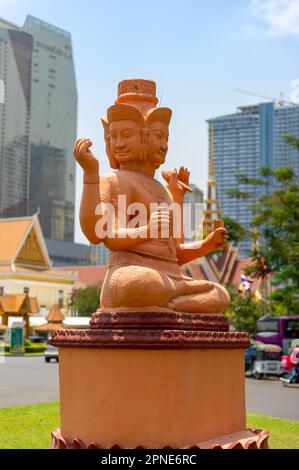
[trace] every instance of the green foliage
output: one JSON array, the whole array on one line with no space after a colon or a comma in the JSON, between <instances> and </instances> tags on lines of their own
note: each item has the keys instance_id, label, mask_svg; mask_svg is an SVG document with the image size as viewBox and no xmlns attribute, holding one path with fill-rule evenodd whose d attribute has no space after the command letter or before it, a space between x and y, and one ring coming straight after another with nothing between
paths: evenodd
<instances>
[{"instance_id":1,"label":"green foliage","mask_svg":"<svg viewBox=\"0 0 299 470\"><path fill-rule=\"evenodd\" d=\"M299 300L297 294L299 291L299 234L298 230L299 212L299 192L294 173L292 169L288 168L279 168L272 171L272 177L281 185L272 194L261 196L256 206L253 224L260 227L260 231L262 236L260 249L252 253L252 258L254 262L253 272L256 277L263 277L262 272L261 259L264 259L267 267L266 274L273 273L272 285L277 287L272 295L273 301L285 304L285 310L287 314L299 314Z\"/></svg>"},{"instance_id":2,"label":"green foliage","mask_svg":"<svg viewBox=\"0 0 299 470\"><path fill-rule=\"evenodd\" d=\"M291 135L286 135L284 136L285 142L290 144L294 147L298 149L299 149L299 139Z\"/></svg>"},{"instance_id":3,"label":"green foliage","mask_svg":"<svg viewBox=\"0 0 299 470\"><path fill-rule=\"evenodd\" d=\"M282 419L278 418L258 415L247 413L247 428L252 428L261 429L269 431L270 435L269 440L269 445L270 449L299 449L299 422L290 420Z\"/></svg>"},{"instance_id":4,"label":"green foliage","mask_svg":"<svg viewBox=\"0 0 299 470\"><path fill-rule=\"evenodd\" d=\"M251 257L254 261L254 266L248 266L245 270L245 275L252 275L257 278L264 279L273 274L274 267L269 258L267 253L261 249L257 249L252 251ZM267 262L266 260L267 257Z\"/></svg>"},{"instance_id":5,"label":"green foliage","mask_svg":"<svg viewBox=\"0 0 299 470\"><path fill-rule=\"evenodd\" d=\"M31 345L29 346L25 346L25 353L42 353L45 351L46 347L47 346L43 343L31 343Z\"/></svg>"},{"instance_id":6,"label":"green foliage","mask_svg":"<svg viewBox=\"0 0 299 470\"><path fill-rule=\"evenodd\" d=\"M42 353L44 352L46 348L46 344L44 343L32 343L27 339L25 339L25 353L30 353L28 354L37 353ZM5 344L4 347L4 352L6 353L10 353L10 344Z\"/></svg>"},{"instance_id":7,"label":"green foliage","mask_svg":"<svg viewBox=\"0 0 299 470\"><path fill-rule=\"evenodd\" d=\"M83 316L90 317L99 307L100 288L97 286L90 286L85 288L81 288L77 290L75 295L69 304L69 308L74 309L77 311L78 316Z\"/></svg>"},{"instance_id":8,"label":"green foliage","mask_svg":"<svg viewBox=\"0 0 299 470\"><path fill-rule=\"evenodd\" d=\"M239 223L230 218L225 216L221 216L221 217L228 232L229 240L230 243L236 244L243 240L244 240L250 237L250 232L242 227Z\"/></svg>"},{"instance_id":9,"label":"green foliage","mask_svg":"<svg viewBox=\"0 0 299 470\"><path fill-rule=\"evenodd\" d=\"M248 184L256 186L265 185L267 186L269 183L268 179L256 178L249 177L245 174L241 173L237 173L236 176L237 180L239 184ZM269 167L263 167L263 173L261 173L261 176L270 176L268 175L269 169Z\"/></svg>"},{"instance_id":10,"label":"green foliage","mask_svg":"<svg viewBox=\"0 0 299 470\"><path fill-rule=\"evenodd\" d=\"M272 169L268 166L262 166L260 169L260 178L249 177L245 174L241 173L236 173L235 175L238 183L240 184L253 186L250 191L240 191L239 189L233 188L226 190L226 193L232 198L243 200L248 200L253 199L257 197L257 190L262 186L268 186L270 182L269 178L272 174Z\"/></svg>"},{"instance_id":11,"label":"green foliage","mask_svg":"<svg viewBox=\"0 0 299 470\"><path fill-rule=\"evenodd\" d=\"M252 218L251 225L259 234L259 246L250 254L254 264L245 271L260 279L271 278L272 291L269 295L272 305L271 313L275 312L279 314L299 314L299 233L298 229L299 213L299 190L293 168L273 168L265 166L260 168L260 178L250 178L242 174L236 174L237 180L245 185L251 185L250 192L234 190L230 190L231 196L241 200L248 200L255 195L256 200L247 205L252 209ZM285 137L285 141L299 150L299 139L289 135ZM252 193L252 185L256 188L266 187L262 195L261 191ZM268 187L270 180L274 185L275 189L271 194ZM236 240L239 241L237 232Z\"/></svg>"},{"instance_id":12,"label":"green foliage","mask_svg":"<svg viewBox=\"0 0 299 470\"><path fill-rule=\"evenodd\" d=\"M251 292L245 295L241 295L236 287L231 285L227 285L226 287L228 290L231 297L231 301L225 312L230 324L235 327L237 331L244 331L253 334L256 322L267 310L267 306L260 302L254 301L253 296Z\"/></svg>"},{"instance_id":13,"label":"green foliage","mask_svg":"<svg viewBox=\"0 0 299 470\"><path fill-rule=\"evenodd\" d=\"M4 408L0 409L0 449L49 449L51 442L51 432L55 429L59 427L60 420L59 415L59 402L53 403L44 403L12 408Z\"/></svg>"},{"instance_id":14,"label":"green foliage","mask_svg":"<svg viewBox=\"0 0 299 470\"><path fill-rule=\"evenodd\" d=\"M253 198L254 194L252 193L244 192L237 190L239 189L235 189L231 188L233 189L229 189L225 192L232 198L241 199L249 199Z\"/></svg>"},{"instance_id":15,"label":"green foliage","mask_svg":"<svg viewBox=\"0 0 299 470\"><path fill-rule=\"evenodd\" d=\"M292 286L279 287L278 289L274 290L271 296L272 304L277 314L282 315L287 315L292 314L299 315L299 300L298 291L295 287L291 285Z\"/></svg>"}]
</instances>

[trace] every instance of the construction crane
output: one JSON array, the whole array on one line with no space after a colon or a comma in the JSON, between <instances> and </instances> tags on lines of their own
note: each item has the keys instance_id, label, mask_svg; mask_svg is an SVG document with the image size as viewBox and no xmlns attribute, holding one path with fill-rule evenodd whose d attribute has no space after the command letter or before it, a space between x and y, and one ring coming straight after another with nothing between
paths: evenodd
<instances>
[{"instance_id":1,"label":"construction crane","mask_svg":"<svg viewBox=\"0 0 299 470\"><path fill-rule=\"evenodd\" d=\"M271 100L269 101L277 102L281 106L286 105L284 104L291 105L296 105L296 103L289 101L284 100L283 97L283 93L280 93L280 99L278 99L278 100L272 97L262 95L246 90L237 88L234 91L245 94L261 98Z\"/></svg>"}]
</instances>

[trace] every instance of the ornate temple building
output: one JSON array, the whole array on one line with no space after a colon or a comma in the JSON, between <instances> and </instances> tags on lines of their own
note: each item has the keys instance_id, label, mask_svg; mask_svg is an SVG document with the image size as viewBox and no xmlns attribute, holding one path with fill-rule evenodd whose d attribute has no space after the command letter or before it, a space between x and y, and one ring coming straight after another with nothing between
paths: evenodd
<instances>
[{"instance_id":1,"label":"ornate temple building","mask_svg":"<svg viewBox=\"0 0 299 470\"><path fill-rule=\"evenodd\" d=\"M0 331L5 331L8 326L9 321L9 317L14 317L16 318L21 317L25 325L26 337L28 337L30 332L30 316L39 313L39 307L37 301L35 297L31 297L27 294L7 294L5 295L0 295L0 314L2 317L2 321Z\"/></svg>"},{"instance_id":2,"label":"ornate temple building","mask_svg":"<svg viewBox=\"0 0 299 470\"><path fill-rule=\"evenodd\" d=\"M0 219L0 296L6 295L25 294L35 298L40 308L45 308L50 309L54 304L58 304L61 309L64 310L71 295L76 276L73 273L52 268L48 253L37 215L17 218Z\"/></svg>"}]
</instances>

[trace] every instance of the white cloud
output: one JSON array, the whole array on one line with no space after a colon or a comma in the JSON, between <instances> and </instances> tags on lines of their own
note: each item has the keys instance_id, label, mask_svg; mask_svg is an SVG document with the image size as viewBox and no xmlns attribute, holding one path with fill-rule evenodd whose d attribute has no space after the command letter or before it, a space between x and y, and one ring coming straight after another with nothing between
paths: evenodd
<instances>
[{"instance_id":1,"label":"white cloud","mask_svg":"<svg viewBox=\"0 0 299 470\"><path fill-rule=\"evenodd\" d=\"M258 20L264 23L263 30L267 35L272 37L289 36L294 35L299 37L299 0L250 0L250 9L253 16Z\"/></svg>"}]
</instances>

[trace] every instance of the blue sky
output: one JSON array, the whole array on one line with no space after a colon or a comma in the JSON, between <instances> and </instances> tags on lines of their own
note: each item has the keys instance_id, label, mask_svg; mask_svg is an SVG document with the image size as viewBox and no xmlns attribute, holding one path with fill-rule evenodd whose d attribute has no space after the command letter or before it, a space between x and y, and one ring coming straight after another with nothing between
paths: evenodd
<instances>
[{"instance_id":1,"label":"blue sky","mask_svg":"<svg viewBox=\"0 0 299 470\"><path fill-rule=\"evenodd\" d=\"M291 81L299 77L299 0L125 0L106 1L100 0L13 0L0 0L0 16L15 23L22 25L28 13L71 32L73 45L79 100L78 119L78 136L89 136L94 143L94 151L99 157L102 173L109 170L99 118L113 102L116 96L117 83L124 78L137 77L154 79L157 83L157 93L163 104L173 109L168 158L164 167L177 167L183 164L191 170L191 181L205 190L208 170L207 118L233 112L237 106L266 100L235 92L236 88L246 89L259 94L277 98L282 91L286 100L291 100ZM76 225L76 241L86 241L78 225L78 208L81 190L81 172L77 170Z\"/></svg>"}]
</instances>

